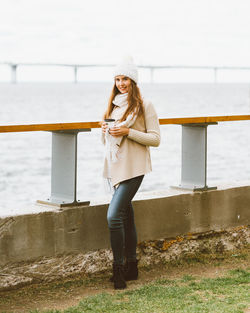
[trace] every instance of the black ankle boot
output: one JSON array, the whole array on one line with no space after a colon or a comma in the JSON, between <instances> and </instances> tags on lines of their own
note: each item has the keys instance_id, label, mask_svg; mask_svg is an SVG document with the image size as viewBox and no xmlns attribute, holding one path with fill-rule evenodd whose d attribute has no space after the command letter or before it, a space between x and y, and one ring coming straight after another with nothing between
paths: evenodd
<instances>
[{"instance_id":1,"label":"black ankle boot","mask_svg":"<svg viewBox=\"0 0 250 313\"><path fill-rule=\"evenodd\" d=\"M124 276L124 266L119 264L113 264L113 276L114 288L117 289L125 289L126 287L126 282Z\"/></svg>"},{"instance_id":2,"label":"black ankle boot","mask_svg":"<svg viewBox=\"0 0 250 313\"><path fill-rule=\"evenodd\" d=\"M125 265L125 270L124 276L126 281L135 280L139 279L138 278L138 260L134 260L136 261L127 261Z\"/></svg>"}]
</instances>

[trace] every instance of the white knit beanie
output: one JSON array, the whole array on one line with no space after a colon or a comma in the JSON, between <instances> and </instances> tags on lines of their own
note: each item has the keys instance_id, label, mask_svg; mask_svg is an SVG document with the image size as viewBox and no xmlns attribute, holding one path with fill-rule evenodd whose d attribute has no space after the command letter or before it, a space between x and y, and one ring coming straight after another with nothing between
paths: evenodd
<instances>
[{"instance_id":1,"label":"white knit beanie","mask_svg":"<svg viewBox=\"0 0 250 313\"><path fill-rule=\"evenodd\" d=\"M136 66L133 61L133 59L131 56L127 56L122 59L122 60L115 68L114 73L114 77L121 75L128 77L134 81L134 82L138 83L138 70Z\"/></svg>"}]
</instances>

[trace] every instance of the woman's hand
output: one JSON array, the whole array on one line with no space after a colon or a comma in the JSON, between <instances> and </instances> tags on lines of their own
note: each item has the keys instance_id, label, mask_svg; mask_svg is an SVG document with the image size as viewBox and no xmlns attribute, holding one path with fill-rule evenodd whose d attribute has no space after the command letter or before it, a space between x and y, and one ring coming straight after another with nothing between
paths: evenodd
<instances>
[{"instance_id":1,"label":"woman's hand","mask_svg":"<svg viewBox=\"0 0 250 313\"><path fill-rule=\"evenodd\" d=\"M107 123L106 122L102 122L101 126L102 128L102 133L106 133L106 131L108 127Z\"/></svg>"},{"instance_id":2,"label":"woman's hand","mask_svg":"<svg viewBox=\"0 0 250 313\"><path fill-rule=\"evenodd\" d=\"M125 127L126 126L116 127L116 126L114 127L109 129L109 133L113 136L116 137L123 136L127 136L129 133L129 128Z\"/></svg>"}]
</instances>

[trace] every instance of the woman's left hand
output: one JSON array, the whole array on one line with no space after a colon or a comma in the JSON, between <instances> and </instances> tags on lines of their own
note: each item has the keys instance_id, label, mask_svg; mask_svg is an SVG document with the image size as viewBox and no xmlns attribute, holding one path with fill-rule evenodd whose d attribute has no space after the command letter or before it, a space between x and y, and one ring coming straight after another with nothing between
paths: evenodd
<instances>
[{"instance_id":1,"label":"woman's left hand","mask_svg":"<svg viewBox=\"0 0 250 313\"><path fill-rule=\"evenodd\" d=\"M120 127L114 127L109 129L110 136L111 135L115 137L123 136L127 136L129 133L129 128L128 128L124 126Z\"/></svg>"}]
</instances>

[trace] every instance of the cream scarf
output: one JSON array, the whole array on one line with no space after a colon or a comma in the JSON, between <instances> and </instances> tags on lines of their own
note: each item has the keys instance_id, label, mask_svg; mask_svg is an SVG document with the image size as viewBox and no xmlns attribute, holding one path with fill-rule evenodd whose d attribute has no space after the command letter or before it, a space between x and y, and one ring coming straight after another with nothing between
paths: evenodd
<instances>
[{"instance_id":1,"label":"cream scarf","mask_svg":"<svg viewBox=\"0 0 250 313\"><path fill-rule=\"evenodd\" d=\"M129 114L125 121L119 123L119 121L122 117L128 106L127 96L128 94L127 93L123 94L117 94L112 103L119 107L120 107L121 114L117 119L115 123L115 126L120 127L122 126L131 127L134 123L137 117L137 113L133 112ZM111 136L108 131L106 131L105 136L105 148L106 156L108 164L108 167L110 167L110 163L117 162L118 158L119 149L123 136L117 137Z\"/></svg>"}]
</instances>

